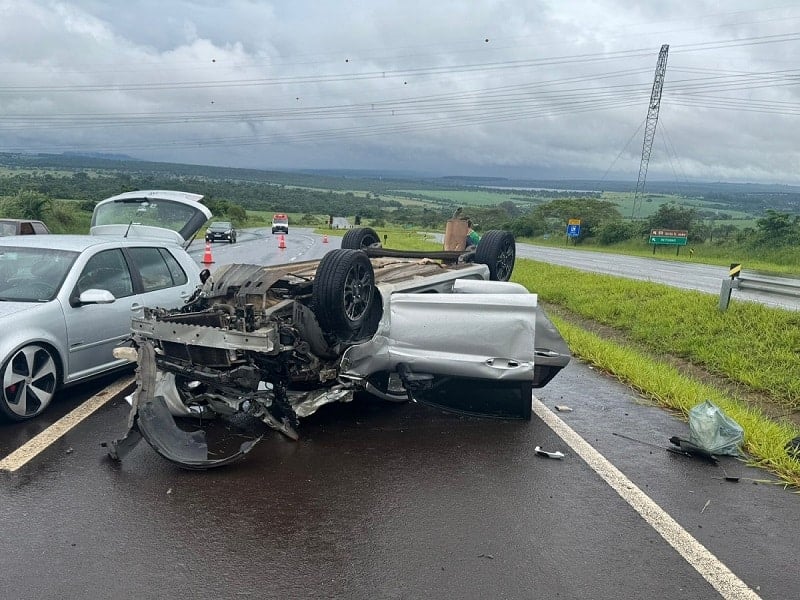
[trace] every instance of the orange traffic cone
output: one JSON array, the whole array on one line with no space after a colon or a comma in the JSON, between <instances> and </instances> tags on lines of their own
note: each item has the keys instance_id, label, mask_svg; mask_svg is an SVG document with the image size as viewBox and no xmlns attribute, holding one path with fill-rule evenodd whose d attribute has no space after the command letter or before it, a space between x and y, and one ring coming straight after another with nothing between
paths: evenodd
<instances>
[{"instance_id":1,"label":"orange traffic cone","mask_svg":"<svg viewBox=\"0 0 800 600\"><path fill-rule=\"evenodd\" d=\"M279 242L278 247L280 249L285 249L286 247L285 238L283 234L281 234L279 238Z\"/></svg>"},{"instance_id":2,"label":"orange traffic cone","mask_svg":"<svg viewBox=\"0 0 800 600\"><path fill-rule=\"evenodd\" d=\"M324 243L328 243L328 237L326 233L325 235L324 233L322 242Z\"/></svg>"},{"instance_id":3,"label":"orange traffic cone","mask_svg":"<svg viewBox=\"0 0 800 600\"><path fill-rule=\"evenodd\" d=\"M203 258L202 263L206 265L214 263L212 256L211 251L211 246L210 242L206 242L205 250Z\"/></svg>"}]
</instances>

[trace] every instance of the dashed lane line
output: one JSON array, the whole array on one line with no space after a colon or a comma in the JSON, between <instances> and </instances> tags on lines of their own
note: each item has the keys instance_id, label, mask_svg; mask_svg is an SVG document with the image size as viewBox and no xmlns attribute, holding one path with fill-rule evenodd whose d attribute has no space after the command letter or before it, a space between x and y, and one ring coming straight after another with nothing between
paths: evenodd
<instances>
[{"instance_id":1,"label":"dashed lane line","mask_svg":"<svg viewBox=\"0 0 800 600\"><path fill-rule=\"evenodd\" d=\"M682 527L666 512L603 456L540 401L533 397L533 411L558 435L603 479L666 541L724 598L731 600L756 599L761 598L715 556Z\"/></svg>"},{"instance_id":2,"label":"dashed lane line","mask_svg":"<svg viewBox=\"0 0 800 600\"><path fill-rule=\"evenodd\" d=\"M128 376L106 388L86 401L0 461L0 472L12 473L19 470L85 419L114 398L134 381L133 376Z\"/></svg>"}]
</instances>

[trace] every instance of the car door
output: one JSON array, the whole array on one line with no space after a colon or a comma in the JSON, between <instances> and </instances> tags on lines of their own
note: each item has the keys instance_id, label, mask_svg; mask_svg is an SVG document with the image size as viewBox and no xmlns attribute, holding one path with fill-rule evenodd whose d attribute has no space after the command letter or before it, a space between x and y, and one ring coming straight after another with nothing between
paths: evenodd
<instances>
[{"instance_id":1,"label":"car door","mask_svg":"<svg viewBox=\"0 0 800 600\"><path fill-rule=\"evenodd\" d=\"M87 260L70 295L70 303L65 308L69 352L67 381L96 374L115 365L124 365L126 360L113 359L112 350L129 337L132 314L141 307L141 297L137 290L127 262L121 248L99 251ZM107 304L81 304L78 300L80 294L89 289L98 289L110 291L115 297L114 302Z\"/></svg>"},{"instance_id":2,"label":"car door","mask_svg":"<svg viewBox=\"0 0 800 600\"><path fill-rule=\"evenodd\" d=\"M134 275L140 278L142 291L141 300L144 305L149 307L176 308L181 306L189 297L199 283L198 267L189 258L185 269L167 247L146 246L126 248L126 250L135 268ZM185 252L179 248L175 248L175 252Z\"/></svg>"}]
</instances>

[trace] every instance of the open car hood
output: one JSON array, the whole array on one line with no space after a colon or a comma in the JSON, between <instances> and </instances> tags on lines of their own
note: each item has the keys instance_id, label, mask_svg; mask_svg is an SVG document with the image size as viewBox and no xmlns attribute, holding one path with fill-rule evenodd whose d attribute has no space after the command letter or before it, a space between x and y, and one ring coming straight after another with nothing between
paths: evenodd
<instances>
[{"instance_id":1,"label":"open car hood","mask_svg":"<svg viewBox=\"0 0 800 600\"><path fill-rule=\"evenodd\" d=\"M148 190L123 193L104 200L97 204L93 212L90 231L92 235L166 240L182 245L193 238L212 215L211 211L201 203L202 195L178 191L162 190Z\"/></svg>"}]
</instances>

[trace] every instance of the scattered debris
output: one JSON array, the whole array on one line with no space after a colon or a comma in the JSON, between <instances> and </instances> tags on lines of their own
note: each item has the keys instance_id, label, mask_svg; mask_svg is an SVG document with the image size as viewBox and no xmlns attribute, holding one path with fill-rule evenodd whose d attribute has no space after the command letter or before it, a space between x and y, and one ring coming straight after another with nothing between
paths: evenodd
<instances>
[{"instance_id":1,"label":"scattered debris","mask_svg":"<svg viewBox=\"0 0 800 600\"><path fill-rule=\"evenodd\" d=\"M698 447L687 440L674 436L668 440L678 448L664 447L619 433L613 432L612 435L665 451L676 454L689 457L698 457L708 461L717 466L722 470L724 477L720 478L730 482L739 482L740 477L729 475L724 468L717 457Z\"/></svg>"},{"instance_id":2,"label":"scattered debris","mask_svg":"<svg viewBox=\"0 0 800 600\"><path fill-rule=\"evenodd\" d=\"M740 477L731 475L727 473L724 467L720 462L718 457L704 449L697 446L688 440L673 436L669 441L677 446L680 446L680 450L668 448L668 450L688 456L702 459L719 467L722 471L724 480L730 482L739 482Z\"/></svg>"},{"instance_id":3,"label":"scattered debris","mask_svg":"<svg viewBox=\"0 0 800 600\"><path fill-rule=\"evenodd\" d=\"M573 410L572 408L566 405L555 405L556 410L560 412L572 412Z\"/></svg>"},{"instance_id":4,"label":"scattered debris","mask_svg":"<svg viewBox=\"0 0 800 600\"><path fill-rule=\"evenodd\" d=\"M688 417L690 432L689 442L697 448L702 450L711 455L721 455L742 456L739 447L743 441L743 428L734 420L729 417L718 407L710 401L706 400L690 409Z\"/></svg>"},{"instance_id":5,"label":"scattered debris","mask_svg":"<svg viewBox=\"0 0 800 600\"><path fill-rule=\"evenodd\" d=\"M490 554L483 554L483 553L477 556L480 558L481 557L490 559L494 559L494 556Z\"/></svg>"},{"instance_id":6,"label":"scattered debris","mask_svg":"<svg viewBox=\"0 0 800 600\"><path fill-rule=\"evenodd\" d=\"M65 450L66 455L67 454L71 454L74 451L72 447L70 447Z\"/></svg>"},{"instance_id":7,"label":"scattered debris","mask_svg":"<svg viewBox=\"0 0 800 600\"><path fill-rule=\"evenodd\" d=\"M542 449L537 445L534 450L538 455L543 456L550 458L559 459L563 458L565 455L559 451L549 452Z\"/></svg>"},{"instance_id":8,"label":"scattered debris","mask_svg":"<svg viewBox=\"0 0 800 600\"><path fill-rule=\"evenodd\" d=\"M168 495L172 494L172 488L169 488L166 493Z\"/></svg>"},{"instance_id":9,"label":"scattered debris","mask_svg":"<svg viewBox=\"0 0 800 600\"><path fill-rule=\"evenodd\" d=\"M717 457L712 454L707 450L698 446L689 440L684 439L677 436L672 436L669 440L671 443L680 448L679 453L689 456L703 459L714 464L718 463ZM672 450L671 448L667 450Z\"/></svg>"},{"instance_id":10,"label":"scattered debris","mask_svg":"<svg viewBox=\"0 0 800 600\"><path fill-rule=\"evenodd\" d=\"M700 512L702 514L709 505L711 501L710 499L708 500L707 500Z\"/></svg>"},{"instance_id":11,"label":"scattered debris","mask_svg":"<svg viewBox=\"0 0 800 600\"><path fill-rule=\"evenodd\" d=\"M788 441L785 447L788 455L792 458L796 460L800 460L800 436L798 436Z\"/></svg>"},{"instance_id":12,"label":"scattered debris","mask_svg":"<svg viewBox=\"0 0 800 600\"><path fill-rule=\"evenodd\" d=\"M739 476L732 476L727 473L721 462L718 462L717 465L722 471L723 473L723 477L725 481L734 482L739 482L740 478Z\"/></svg>"},{"instance_id":13,"label":"scattered debris","mask_svg":"<svg viewBox=\"0 0 800 600\"><path fill-rule=\"evenodd\" d=\"M652 443L643 441L620 433L612 432L612 435L619 437L645 445L656 448L662 450L670 450L669 448L665 448L662 446Z\"/></svg>"}]
</instances>

